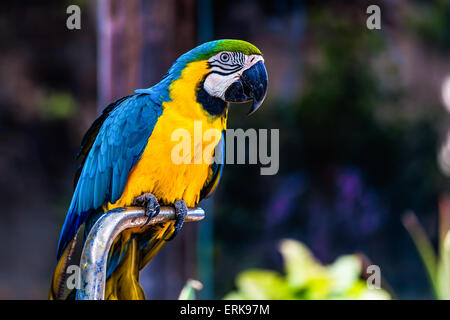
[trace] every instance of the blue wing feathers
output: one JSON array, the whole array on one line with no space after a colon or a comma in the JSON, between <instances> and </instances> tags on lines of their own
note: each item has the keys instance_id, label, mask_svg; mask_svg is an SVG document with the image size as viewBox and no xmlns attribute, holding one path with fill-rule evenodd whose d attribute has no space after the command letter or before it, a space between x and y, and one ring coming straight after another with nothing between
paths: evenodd
<instances>
[{"instance_id":1,"label":"blue wing feathers","mask_svg":"<svg viewBox=\"0 0 450 320\"><path fill-rule=\"evenodd\" d=\"M129 173L139 159L158 119L162 112L162 106L154 103L149 94L136 94L118 100L107 107L103 113L95 122L84 138L80 152L84 162L81 166L72 200L59 239L57 258L59 259L68 244L74 236L78 229L88 217L90 212L109 202L113 203L119 199L125 186ZM90 134L96 137L87 136Z\"/></svg>"}]
</instances>

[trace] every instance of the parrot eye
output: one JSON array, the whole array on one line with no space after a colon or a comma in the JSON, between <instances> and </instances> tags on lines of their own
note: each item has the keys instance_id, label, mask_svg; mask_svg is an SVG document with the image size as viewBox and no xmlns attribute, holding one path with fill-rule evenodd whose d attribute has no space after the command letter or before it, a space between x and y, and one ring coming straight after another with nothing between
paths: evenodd
<instances>
[{"instance_id":1,"label":"parrot eye","mask_svg":"<svg viewBox=\"0 0 450 320\"><path fill-rule=\"evenodd\" d=\"M227 62L230 60L230 55L227 53L223 53L220 55L220 59L221 61L226 63Z\"/></svg>"}]
</instances>

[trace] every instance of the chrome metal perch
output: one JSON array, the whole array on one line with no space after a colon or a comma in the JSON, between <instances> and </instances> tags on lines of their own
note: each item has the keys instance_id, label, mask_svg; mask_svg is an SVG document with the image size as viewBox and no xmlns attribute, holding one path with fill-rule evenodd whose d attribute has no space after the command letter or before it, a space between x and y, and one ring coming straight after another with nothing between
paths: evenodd
<instances>
[{"instance_id":1,"label":"chrome metal perch","mask_svg":"<svg viewBox=\"0 0 450 320\"><path fill-rule=\"evenodd\" d=\"M124 230L137 227L144 226L148 218L144 213L143 208L133 207L119 208L109 211L98 219L90 231L84 245L80 261L81 275L81 287L77 293L77 299L82 300L104 300L106 277L106 267L109 250L115 238ZM147 225L155 225L175 220L176 218L174 207L161 207L160 212L157 216L151 219ZM184 222L193 222L202 220L205 216L204 210L200 208L189 209Z\"/></svg>"}]
</instances>

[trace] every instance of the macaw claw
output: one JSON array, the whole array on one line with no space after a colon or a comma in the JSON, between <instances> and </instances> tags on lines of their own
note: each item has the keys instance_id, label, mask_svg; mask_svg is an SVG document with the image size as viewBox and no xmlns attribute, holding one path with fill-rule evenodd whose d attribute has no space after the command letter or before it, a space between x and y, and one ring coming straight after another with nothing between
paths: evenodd
<instances>
[{"instance_id":1,"label":"macaw claw","mask_svg":"<svg viewBox=\"0 0 450 320\"><path fill-rule=\"evenodd\" d=\"M156 198L153 194L149 193L145 193L135 198L132 203L132 206L136 206L143 207L148 218L144 225L142 227L146 226L150 221L153 218L157 216L160 212L160 206L157 199Z\"/></svg>"},{"instance_id":2,"label":"macaw claw","mask_svg":"<svg viewBox=\"0 0 450 320\"><path fill-rule=\"evenodd\" d=\"M174 229L175 229L173 233L166 241L170 241L174 239L181 229L184 223L184 221L188 211L186 204L184 200L178 200L174 202L175 213L176 215L176 221L174 225Z\"/></svg>"}]
</instances>

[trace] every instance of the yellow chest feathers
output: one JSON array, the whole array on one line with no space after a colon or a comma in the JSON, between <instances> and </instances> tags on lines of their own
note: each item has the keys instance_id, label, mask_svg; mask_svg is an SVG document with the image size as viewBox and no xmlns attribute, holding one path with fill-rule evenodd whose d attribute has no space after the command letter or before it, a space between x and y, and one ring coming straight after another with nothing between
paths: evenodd
<instances>
[{"instance_id":1,"label":"yellow chest feathers","mask_svg":"<svg viewBox=\"0 0 450 320\"><path fill-rule=\"evenodd\" d=\"M210 165L214 152L214 148L220 140L220 132L226 128L226 116L212 118L196 100L195 90L199 81L207 71L207 64L203 61L191 63L184 69L179 79L173 82L170 88L171 101L163 102L163 111L156 124L146 147L140 159L130 173L125 187L120 199L113 204L108 204L105 209L109 210L118 207L130 205L135 197L147 192L154 194L161 204L172 204L175 200L183 199L189 207L193 207L198 203L201 190L210 172Z\"/></svg>"}]
</instances>

